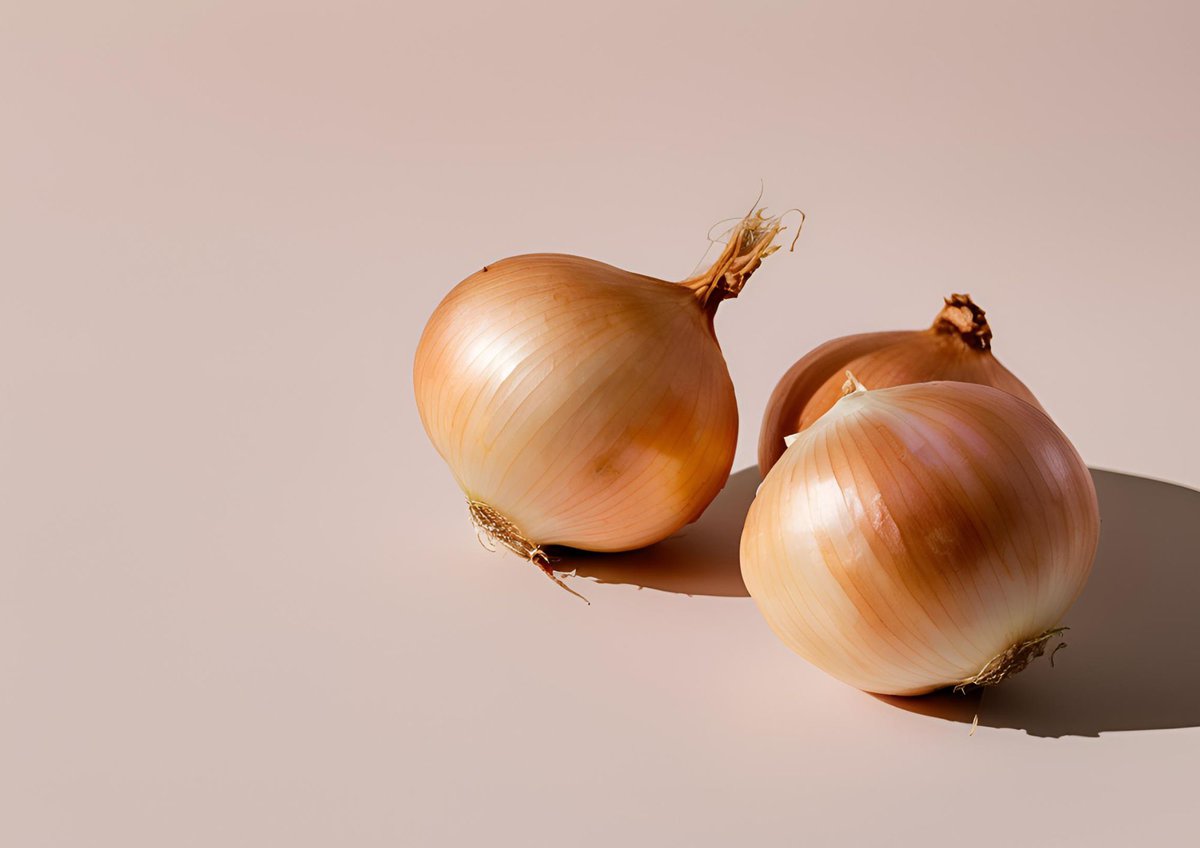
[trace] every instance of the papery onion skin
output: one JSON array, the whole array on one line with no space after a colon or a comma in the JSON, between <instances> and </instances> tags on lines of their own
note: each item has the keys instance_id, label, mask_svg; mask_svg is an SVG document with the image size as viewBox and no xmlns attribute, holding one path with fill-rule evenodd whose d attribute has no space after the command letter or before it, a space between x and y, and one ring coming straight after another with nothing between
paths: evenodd
<instances>
[{"instance_id":1,"label":"papery onion skin","mask_svg":"<svg viewBox=\"0 0 1200 848\"><path fill-rule=\"evenodd\" d=\"M1089 470L1065 436L1043 412L1003 391L975 384L933 382L850 393L798 437L767 475L749 511L741 543L742 572L748 590L774 632L793 650L847 684L878 694L917 695L971 680L993 659L1012 646L1040 637L1057 625L1085 585L1099 541L1099 512Z\"/></svg>"},{"instance_id":2,"label":"papery onion skin","mask_svg":"<svg viewBox=\"0 0 1200 848\"><path fill-rule=\"evenodd\" d=\"M519 544L504 544L524 556L544 545L562 545L596 551L625 551L660 541L698 517L725 484L733 461L738 424L733 386L713 329L712 318L721 299L734 296L772 247L780 223L756 213L741 223L712 270L682 283L670 283L576 256L541 254L512 257L489 265L460 283L435 310L419 343L413 374L417 404L427 433L470 501L486 504L520 531Z\"/></svg>"},{"instance_id":3,"label":"papery onion skin","mask_svg":"<svg viewBox=\"0 0 1200 848\"><path fill-rule=\"evenodd\" d=\"M955 294L945 299L945 304L929 329L913 331L891 331L850 335L824 343L795 363L780 380L769 399L761 427L758 452L760 472L764 477L785 449L784 438L808 427L837 402L847 369L873 389L940 380L974 383L996 387L1042 408L1031 390L997 360L991 351L991 330L984 312L966 294Z\"/></svg>"}]
</instances>

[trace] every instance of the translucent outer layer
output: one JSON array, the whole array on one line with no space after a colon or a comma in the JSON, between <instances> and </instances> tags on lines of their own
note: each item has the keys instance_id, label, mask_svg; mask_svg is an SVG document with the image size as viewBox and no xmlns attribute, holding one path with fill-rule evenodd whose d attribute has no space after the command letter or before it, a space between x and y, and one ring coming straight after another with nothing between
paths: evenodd
<instances>
[{"instance_id":1,"label":"translucent outer layer","mask_svg":"<svg viewBox=\"0 0 1200 848\"><path fill-rule=\"evenodd\" d=\"M436 309L418 346L414 374L417 403L426 431L469 499L487 502L538 544L561 544L600 551L630 550L661 540L700 515L727 480L736 444L737 414L733 388L710 322L717 299L706 308L686 285L668 283L574 256L532 255L503 260L461 282Z\"/></svg>"},{"instance_id":2,"label":"translucent outer layer","mask_svg":"<svg viewBox=\"0 0 1200 848\"><path fill-rule=\"evenodd\" d=\"M829 673L858 688L883 694L914 695L969 679L1000 653L1055 626L1081 591L1091 568L1100 532L1097 502L1089 471L1066 437L1043 412L1007 393L980 385L935 382L853 393L845 397L795 441L767 475L750 510L742 537L741 560L745 583L774 632L794 650Z\"/></svg>"}]
</instances>

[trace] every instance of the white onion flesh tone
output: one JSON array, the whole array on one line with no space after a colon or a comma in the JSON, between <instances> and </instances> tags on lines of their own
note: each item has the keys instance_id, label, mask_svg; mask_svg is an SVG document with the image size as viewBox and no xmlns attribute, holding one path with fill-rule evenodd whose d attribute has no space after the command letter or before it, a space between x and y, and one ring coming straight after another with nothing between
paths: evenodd
<instances>
[{"instance_id":1,"label":"white onion flesh tone","mask_svg":"<svg viewBox=\"0 0 1200 848\"><path fill-rule=\"evenodd\" d=\"M733 460L738 424L734 391L711 321L721 299L735 296L772 247L781 224L756 212L736 226L721 256L708 272L680 283L670 283L576 256L542 254L514 257L491 264L460 283L435 310L420 341L413 370L416 399L425 429L466 495L475 524L489 536L553 574L542 546L561 545L596 551L630 550L660 541L698 517L724 485Z\"/></svg>"},{"instance_id":2,"label":"white onion flesh tone","mask_svg":"<svg viewBox=\"0 0 1200 848\"><path fill-rule=\"evenodd\" d=\"M951 685L997 683L1039 656L1088 578L1099 539L1098 505L1089 470L1065 436L1043 412L1007 393L991 387L953 382L932 382L867 391L855 382L829 411L796 437L764 480L748 514L740 548L744 583L775 633L791 648L830 674L860 689L880 694L918 695Z\"/></svg>"}]
</instances>

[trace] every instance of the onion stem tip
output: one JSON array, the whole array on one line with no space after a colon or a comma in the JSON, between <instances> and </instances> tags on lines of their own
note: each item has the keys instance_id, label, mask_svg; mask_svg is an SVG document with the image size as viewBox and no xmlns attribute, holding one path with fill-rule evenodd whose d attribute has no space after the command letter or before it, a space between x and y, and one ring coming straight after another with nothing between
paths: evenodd
<instances>
[{"instance_id":1,"label":"onion stem tip","mask_svg":"<svg viewBox=\"0 0 1200 848\"><path fill-rule=\"evenodd\" d=\"M846 396L860 392L867 391L867 387L858 380L851 371L847 370L845 372L847 379L842 388L842 395Z\"/></svg>"}]
</instances>

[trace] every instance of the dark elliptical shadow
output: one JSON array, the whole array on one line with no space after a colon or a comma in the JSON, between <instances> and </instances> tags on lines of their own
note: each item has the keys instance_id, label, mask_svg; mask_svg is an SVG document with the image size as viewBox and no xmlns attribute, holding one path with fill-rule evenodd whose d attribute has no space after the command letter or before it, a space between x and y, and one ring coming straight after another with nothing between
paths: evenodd
<instances>
[{"instance_id":1,"label":"dark elliptical shadow","mask_svg":"<svg viewBox=\"0 0 1200 848\"><path fill-rule=\"evenodd\" d=\"M981 726L1021 729L1034 736L1098 736L1101 732L1200 727L1200 492L1185 487L1126 474L1093 469L1102 519L1101 543L1086 590L1064 618L1066 648L1057 653L1053 668L1044 656L1015 677L983 693L954 694L948 690L916 698L874 696L906 711L969 725L977 714ZM627 584L687 595L746 597L738 557L742 524L759 482L756 467L737 471L701 518L671 538L643 550L621 554L595 554L563 549L555 552L564 560L558 565L601 583Z\"/></svg>"},{"instance_id":2,"label":"dark elliptical shadow","mask_svg":"<svg viewBox=\"0 0 1200 848\"><path fill-rule=\"evenodd\" d=\"M551 551L560 561L554 567L565 570L575 569L578 576L590 578L600 583L627 584L679 594L736 597L749 597L740 573L739 553L740 539L746 515L760 481L757 467L750 467L732 474L724 488L700 518L671 537L650 547L626 553L604 554L562 548Z\"/></svg>"}]
</instances>

